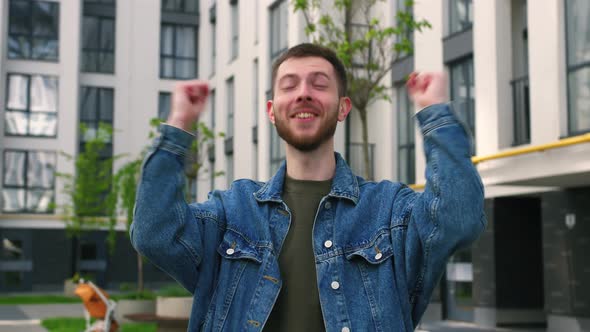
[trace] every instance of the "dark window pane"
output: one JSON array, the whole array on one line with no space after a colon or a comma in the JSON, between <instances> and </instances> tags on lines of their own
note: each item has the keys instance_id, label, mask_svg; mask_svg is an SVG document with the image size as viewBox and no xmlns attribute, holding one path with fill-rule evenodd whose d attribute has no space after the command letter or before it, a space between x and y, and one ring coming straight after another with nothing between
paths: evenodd
<instances>
[{"instance_id":1,"label":"dark window pane","mask_svg":"<svg viewBox=\"0 0 590 332\"><path fill-rule=\"evenodd\" d=\"M33 35L39 37L45 37L50 38L57 39L58 33L58 24L59 18L58 11L58 7L57 3L49 2L44 2L32 1L33 7Z\"/></svg>"},{"instance_id":2,"label":"dark window pane","mask_svg":"<svg viewBox=\"0 0 590 332\"><path fill-rule=\"evenodd\" d=\"M32 42L32 56L34 59L47 60L57 60L58 50L59 46L57 40L34 38Z\"/></svg>"},{"instance_id":3,"label":"dark window pane","mask_svg":"<svg viewBox=\"0 0 590 332\"><path fill-rule=\"evenodd\" d=\"M161 40L161 54L166 55L173 55L174 53L173 44L174 46L174 28L171 26L166 25L162 25Z\"/></svg>"},{"instance_id":4,"label":"dark window pane","mask_svg":"<svg viewBox=\"0 0 590 332\"><path fill-rule=\"evenodd\" d=\"M4 186L17 186L21 187L25 185L25 169L26 153L22 152L12 151L6 151L4 155L4 182L3 180Z\"/></svg>"},{"instance_id":5,"label":"dark window pane","mask_svg":"<svg viewBox=\"0 0 590 332\"><path fill-rule=\"evenodd\" d=\"M174 77L177 78L187 79L194 78L196 75L196 65L195 60L191 59L189 60L185 60L177 59L175 62L175 73Z\"/></svg>"},{"instance_id":6,"label":"dark window pane","mask_svg":"<svg viewBox=\"0 0 590 332\"><path fill-rule=\"evenodd\" d=\"M82 243L81 246L81 250L80 259L83 260L95 260L98 258L97 249L97 245L94 243Z\"/></svg>"},{"instance_id":7,"label":"dark window pane","mask_svg":"<svg viewBox=\"0 0 590 332\"><path fill-rule=\"evenodd\" d=\"M110 52L100 52L98 56L98 67L97 71L102 72L109 73L113 73L114 71L114 53Z\"/></svg>"},{"instance_id":8,"label":"dark window pane","mask_svg":"<svg viewBox=\"0 0 590 332\"><path fill-rule=\"evenodd\" d=\"M100 107L100 121L112 123L113 119L113 89L99 89Z\"/></svg>"},{"instance_id":9,"label":"dark window pane","mask_svg":"<svg viewBox=\"0 0 590 332\"><path fill-rule=\"evenodd\" d=\"M99 37L99 20L97 17L89 16L83 16L83 30L82 47L84 48L97 49L96 45L98 41Z\"/></svg>"},{"instance_id":10,"label":"dark window pane","mask_svg":"<svg viewBox=\"0 0 590 332\"><path fill-rule=\"evenodd\" d=\"M28 112L20 112L6 111L5 116L5 130L7 134L14 135L26 135L28 132Z\"/></svg>"},{"instance_id":11,"label":"dark window pane","mask_svg":"<svg viewBox=\"0 0 590 332\"><path fill-rule=\"evenodd\" d=\"M26 36L10 35L8 39L8 58L13 59L30 58L30 53L31 45L30 41Z\"/></svg>"},{"instance_id":12,"label":"dark window pane","mask_svg":"<svg viewBox=\"0 0 590 332\"><path fill-rule=\"evenodd\" d=\"M98 70L98 53L93 51L83 51L83 56L81 60L81 65L82 71L87 72L97 72Z\"/></svg>"},{"instance_id":13,"label":"dark window pane","mask_svg":"<svg viewBox=\"0 0 590 332\"><path fill-rule=\"evenodd\" d=\"M24 210L25 204L25 197L26 191L23 189L14 189L4 188L2 192L3 212L19 212Z\"/></svg>"},{"instance_id":14,"label":"dark window pane","mask_svg":"<svg viewBox=\"0 0 590 332\"><path fill-rule=\"evenodd\" d=\"M58 96L58 80L52 77L40 76L35 75L31 77L30 100L30 110L32 111L57 112L58 104L57 100Z\"/></svg>"},{"instance_id":15,"label":"dark window pane","mask_svg":"<svg viewBox=\"0 0 590 332\"><path fill-rule=\"evenodd\" d=\"M9 28L9 34L20 34L29 35L31 32L31 28L30 24L31 20L30 11L30 7L31 3L28 1L10 1L9 14L10 21Z\"/></svg>"},{"instance_id":16,"label":"dark window pane","mask_svg":"<svg viewBox=\"0 0 590 332\"><path fill-rule=\"evenodd\" d=\"M196 50L195 45L196 38L195 37L195 29L192 27L186 27L180 26L176 28L176 46L175 55L178 57L195 57Z\"/></svg>"},{"instance_id":17,"label":"dark window pane","mask_svg":"<svg viewBox=\"0 0 590 332\"><path fill-rule=\"evenodd\" d=\"M590 130L590 66L578 70L569 74L569 90L570 122L570 132L581 132Z\"/></svg>"},{"instance_id":18,"label":"dark window pane","mask_svg":"<svg viewBox=\"0 0 590 332\"><path fill-rule=\"evenodd\" d=\"M57 132L57 118L54 114L46 113L32 113L29 115L30 123L29 134L36 136L56 136Z\"/></svg>"},{"instance_id":19,"label":"dark window pane","mask_svg":"<svg viewBox=\"0 0 590 332\"><path fill-rule=\"evenodd\" d=\"M184 11L188 13L197 13L198 11L198 5L199 1L197 0L184 0L185 4L184 5Z\"/></svg>"},{"instance_id":20,"label":"dark window pane","mask_svg":"<svg viewBox=\"0 0 590 332\"><path fill-rule=\"evenodd\" d=\"M100 50L114 50L115 38L115 31L114 20L110 19L101 19L101 31Z\"/></svg>"},{"instance_id":21,"label":"dark window pane","mask_svg":"<svg viewBox=\"0 0 590 332\"><path fill-rule=\"evenodd\" d=\"M174 77L174 60L169 58L162 58L161 61L161 76L164 77Z\"/></svg>"},{"instance_id":22,"label":"dark window pane","mask_svg":"<svg viewBox=\"0 0 590 332\"><path fill-rule=\"evenodd\" d=\"M29 107L27 105L28 87L28 76L20 75L13 75L8 75L8 85L7 108L13 110L25 110Z\"/></svg>"},{"instance_id":23,"label":"dark window pane","mask_svg":"<svg viewBox=\"0 0 590 332\"><path fill-rule=\"evenodd\" d=\"M566 5L567 11L567 20L566 20L568 36L567 40L568 42L568 61L569 65L573 65L585 62L590 61L590 2L587 0L568 0Z\"/></svg>"},{"instance_id":24,"label":"dark window pane","mask_svg":"<svg viewBox=\"0 0 590 332\"><path fill-rule=\"evenodd\" d=\"M97 104L97 90L94 88L88 88L84 87L80 90L82 91L81 95L81 99L80 120L83 121L97 121L97 114L96 110Z\"/></svg>"},{"instance_id":25,"label":"dark window pane","mask_svg":"<svg viewBox=\"0 0 590 332\"><path fill-rule=\"evenodd\" d=\"M158 118L164 121L166 121L168 117L170 111L171 101L171 94L169 93L163 93L162 91L159 95L158 110Z\"/></svg>"}]
</instances>

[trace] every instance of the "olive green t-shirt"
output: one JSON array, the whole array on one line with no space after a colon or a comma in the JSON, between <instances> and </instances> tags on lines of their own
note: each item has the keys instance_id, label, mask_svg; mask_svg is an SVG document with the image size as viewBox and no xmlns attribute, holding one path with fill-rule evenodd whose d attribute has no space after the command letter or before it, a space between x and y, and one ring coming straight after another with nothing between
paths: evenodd
<instances>
[{"instance_id":1,"label":"olive green t-shirt","mask_svg":"<svg viewBox=\"0 0 590 332\"><path fill-rule=\"evenodd\" d=\"M317 331L325 331L319 297L312 240L312 232L315 216L321 199L329 193L332 181L316 181L296 180L285 176L282 198L291 212L291 222L289 230L279 255L279 265L283 282L282 288L268 320L263 331L281 332L302 331L312 332Z\"/></svg>"}]
</instances>

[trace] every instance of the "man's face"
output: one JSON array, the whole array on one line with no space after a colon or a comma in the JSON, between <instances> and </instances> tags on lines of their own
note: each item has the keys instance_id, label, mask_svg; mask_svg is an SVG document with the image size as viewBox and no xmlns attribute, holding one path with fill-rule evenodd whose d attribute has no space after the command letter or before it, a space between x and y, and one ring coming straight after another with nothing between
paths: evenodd
<instances>
[{"instance_id":1,"label":"man's face","mask_svg":"<svg viewBox=\"0 0 590 332\"><path fill-rule=\"evenodd\" d=\"M338 121L343 121L350 108L348 98L339 98L338 89L338 82L332 65L326 60L320 57L289 58L278 67L274 91L274 99L267 102L267 112L272 123L276 126L278 134L290 145L301 151L311 151L316 149L324 143L330 141L333 137Z\"/></svg>"}]
</instances>

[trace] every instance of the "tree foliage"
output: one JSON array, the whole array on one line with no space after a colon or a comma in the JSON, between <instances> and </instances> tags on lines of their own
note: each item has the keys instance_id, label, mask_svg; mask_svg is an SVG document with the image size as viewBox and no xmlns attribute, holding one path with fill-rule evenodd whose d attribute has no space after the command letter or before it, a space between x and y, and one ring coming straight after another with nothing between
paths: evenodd
<instances>
[{"instance_id":1,"label":"tree foliage","mask_svg":"<svg viewBox=\"0 0 590 332\"><path fill-rule=\"evenodd\" d=\"M421 31L425 28L429 28L430 24L424 20L416 21L410 10L397 10L395 19L396 26L387 26L383 24L383 18L379 12L379 3L384 3L384 0L333 0L328 6L328 1L312 0L292 0L294 12L301 12L306 22L305 32L313 43L325 46L335 51L347 70L348 87L346 93L351 99L353 107L358 111L362 123L363 153L365 168L365 177L369 177L368 137L367 116L368 107L377 100L385 100L390 101L390 86L383 82L383 78L390 72L395 61L413 53L411 34L414 30ZM413 0L405 0L404 9L412 8Z\"/></svg>"}]
</instances>

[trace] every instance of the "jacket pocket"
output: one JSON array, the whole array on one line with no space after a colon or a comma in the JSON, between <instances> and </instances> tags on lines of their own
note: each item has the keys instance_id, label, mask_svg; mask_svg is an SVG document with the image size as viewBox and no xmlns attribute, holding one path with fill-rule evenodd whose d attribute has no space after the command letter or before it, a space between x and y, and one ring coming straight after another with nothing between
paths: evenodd
<instances>
[{"instance_id":1,"label":"jacket pocket","mask_svg":"<svg viewBox=\"0 0 590 332\"><path fill-rule=\"evenodd\" d=\"M345 250L346 260L352 260L356 258L360 258L370 264L375 265L383 263L393 255L393 250L390 233L382 232L375 236L372 240L368 241L364 244L355 246L348 250Z\"/></svg>"},{"instance_id":2,"label":"jacket pocket","mask_svg":"<svg viewBox=\"0 0 590 332\"><path fill-rule=\"evenodd\" d=\"M263 254L261 249L237 232L228 229L224 235L223 239L218 247L217 251L224 259L233 260L249 260L256 263L261 264L263 259Z\"/></svg>"}]
</instances>

